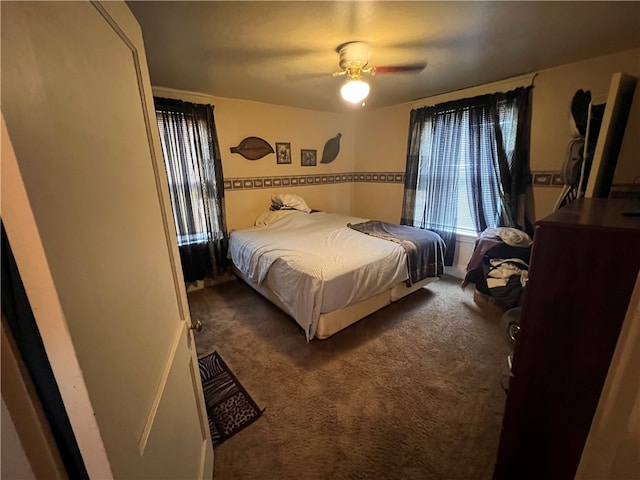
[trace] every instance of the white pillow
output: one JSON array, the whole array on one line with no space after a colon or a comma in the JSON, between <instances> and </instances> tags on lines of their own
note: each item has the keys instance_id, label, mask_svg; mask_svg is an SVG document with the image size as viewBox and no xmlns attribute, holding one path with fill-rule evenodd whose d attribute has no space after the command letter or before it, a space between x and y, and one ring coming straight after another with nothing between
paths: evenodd
<instances>
[{"instance_id":1,"label":"white pillow","mask_svg":"<svg viewBox=\"0 0 640 480\"><path fill-rule=\"evenodd\" d=\"M289 210L283 210L267 211L259 215L256 220L254 225L258 227L266 226L271 224L282 218L287 215L295 212L296 210L291 209Z\"/></svg>"},{"instance_id":2,"label":"white pillow","mask_svg":"<svg viewBox=\"0 0 640 480\"><path fill-rule=\"evenodd\" d=\"M277 194L272 196L272 204L278 208L291 209L299 210L307 213L311 213L311 208L309 208L307 204L303 198L297 195L291 194Z\"/></svg>"}]
</instances>

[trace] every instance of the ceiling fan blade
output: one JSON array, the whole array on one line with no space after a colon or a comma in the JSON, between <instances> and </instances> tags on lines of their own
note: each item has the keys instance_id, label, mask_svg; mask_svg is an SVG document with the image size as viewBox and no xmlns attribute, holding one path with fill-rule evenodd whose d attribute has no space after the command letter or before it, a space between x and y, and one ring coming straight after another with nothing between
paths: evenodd
<instances>
[{"instance_id":1,"label":"ceiling fan blade","mask_svg":"<svg viewBox=\"0 0 640 480\"><path fill-rule=\"evenodd\" d=\"M375 74L400 73L418 73L422 71L428 65L425 63L421 64L404 65L390 66L375 66Z\"/></svg>"}]
</instances>

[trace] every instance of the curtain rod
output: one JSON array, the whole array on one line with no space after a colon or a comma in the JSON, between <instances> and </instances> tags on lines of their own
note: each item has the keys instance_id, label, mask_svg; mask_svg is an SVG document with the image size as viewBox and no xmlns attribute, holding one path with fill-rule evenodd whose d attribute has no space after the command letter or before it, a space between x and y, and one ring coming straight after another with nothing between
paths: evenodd
<instances>
[{"instance_id":1,"label":"curtain rod","mask_svg":"<svg viewBox=\"0 0 640 480\"><path fill-rule=\"evenodd\" d=\"M529 73L520 75L513 77L506 78L483 84L477 84L459 89L451 90L433 95L428 97L423 97L413 100L412 103L419 102L429 99L456 93L462 93L468 90L483 87L498 86L502 84L522 82L523 86L534 86L534 82L539 73L538 72ZM525 85L524 80L528 80Z\"/></svg>"},{"instance_id":2,"label":"curtain rod","mask_svg":"<svg viewBox=\"0 0 640 480\"><path fill-rule=\"evenodd\" d=\"M530 73L518 75L517 76L505 78L484 84L479 84L464 88L459 90L465 90L467 89L481 87L481 86L498 85L508 83L523 81L530 78L529 83L528 81L529 86L533 86L536 78L539 74L539 72L530 72Z\"/></svg>"},{"instance_id":3,"label":"curtain rod","mask_svg":"<svg viewBox=\"0 0 640 480\"><path fill-rule=\"evenodd\" d=\"M172 98L183 97L186 95L192 97L199 97L207 100L206 103L211 103L213 96L203 93L191 91L188 91L158 86L152 86L152 91L155 96L168 96Z\"/></svg>"}]
</instances>

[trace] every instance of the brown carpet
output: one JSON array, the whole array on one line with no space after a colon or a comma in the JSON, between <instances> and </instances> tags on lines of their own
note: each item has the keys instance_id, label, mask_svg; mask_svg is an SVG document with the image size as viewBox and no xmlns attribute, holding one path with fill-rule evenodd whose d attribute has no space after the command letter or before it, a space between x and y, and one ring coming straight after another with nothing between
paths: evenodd
<instances>
[{"instance_id":1,"label":"brown carpet","mask_svg":"<svg viewBox=\"0 0 640 480\"><path fill-rule=\"evenodd\" d=\"M458 279L446 277L366 318L326 340L313 340L308 344L296 323L242 282L237 280L188 294L193 320L201 320L205 328L195 338L199 357L218 350L258 404L267 409L260 420L215 449L214 479L489 479L492 474L505 399L500 383L508 373L506 358L512 350L498 311L476 305L473 300L473 285L462 291Z\"/></svg>"}]
</instances>

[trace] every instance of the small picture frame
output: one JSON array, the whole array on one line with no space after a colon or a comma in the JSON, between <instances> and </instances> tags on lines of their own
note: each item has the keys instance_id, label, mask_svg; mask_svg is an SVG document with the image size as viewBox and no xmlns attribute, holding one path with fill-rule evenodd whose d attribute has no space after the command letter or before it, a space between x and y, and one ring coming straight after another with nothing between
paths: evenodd
<instances>
[{"instance_id":1,"label":"small picture frame","mask_svg":"<svg viewBox=\"0 0 640 480\"><path fill-rule=\"evenodd\" d=\"M301 149L301 166L316 166L317 162L317 150L313 149Z\"/></svg>"},{"instance_id":2,"label":"small picture frame","mask_svg":"<svg viewBox=\"0 0 640 480\"><path fill-rule=\"evenodd\" d=\"M291 147L291 143L284 143L276 142L276 156L277 164L292 164Z\"/></svg>"}]
</instances>

